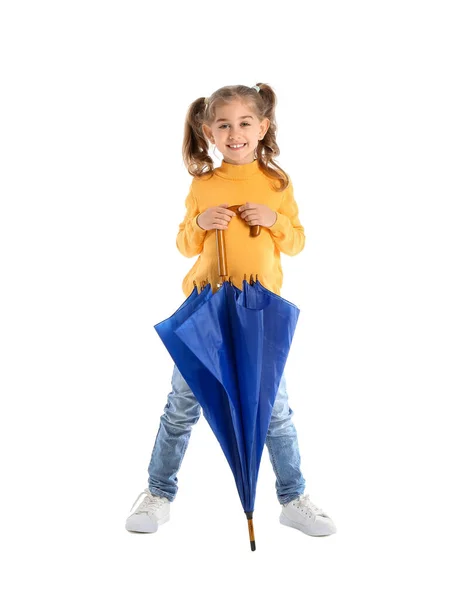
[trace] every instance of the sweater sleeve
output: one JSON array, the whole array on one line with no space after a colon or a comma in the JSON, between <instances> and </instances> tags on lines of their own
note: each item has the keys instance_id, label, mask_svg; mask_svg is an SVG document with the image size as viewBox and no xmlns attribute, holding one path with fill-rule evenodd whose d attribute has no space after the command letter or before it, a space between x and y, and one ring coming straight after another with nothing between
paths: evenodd
<instances>
[{"instance_id":1,"label":"sweater sleeve","mask_svg":"<svg viewBox=\"0 0 469 600\"><path fill-rule=\"evenodd\" d=\"M305 242L305 238L304 229L299 220L298 215L298 207L294 199L293 186L290 180L289 186L285 189L283 198L279 209L277 212L277 220L270 228L270 232L273 238L275 244L280 251L288 255L292 256L297 254L303 250Z\"/></svg>"},{"instance_id":2,"label":"sweater sleeve","mask_svg":"<svg viewBox=\"0 0 469 600\"><path fill-rule=\"evenodd\" d=\"M179 225L179 229L176 240L177 247L182 254L187 257L194 257L202 252L204 240L207 232L199 226L196 221L199 211L196 198L193 193L193 183L191 183L189 192L185 202L186 210L186 214L183 222Z\"/></svg>"}]
</instances>

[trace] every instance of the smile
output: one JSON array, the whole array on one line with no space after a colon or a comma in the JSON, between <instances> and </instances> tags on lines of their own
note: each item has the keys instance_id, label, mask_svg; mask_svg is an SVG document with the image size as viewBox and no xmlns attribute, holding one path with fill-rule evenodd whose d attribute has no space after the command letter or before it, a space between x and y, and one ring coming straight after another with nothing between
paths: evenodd
<instances>
[{"instance_id":1,"label":"smile","mask_svg":"<svg viewBox=\"0 0 469 600\"><path fill-rule=\"evenodd\" d=\"M232 150L238 150L242 148L247 144L245 142L244 144L240 144L228 145Z\"/></svg>"}]
</instances>

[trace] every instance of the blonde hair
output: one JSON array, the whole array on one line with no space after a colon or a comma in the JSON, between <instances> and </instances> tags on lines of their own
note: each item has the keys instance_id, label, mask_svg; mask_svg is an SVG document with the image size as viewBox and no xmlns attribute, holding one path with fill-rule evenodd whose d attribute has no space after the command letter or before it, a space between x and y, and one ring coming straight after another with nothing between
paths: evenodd
<instances>
[{"instance_id":1,"label":"blonde hair","mask_svg":"<svg viewBox=\"0 0 469 600\"><path fill-rule=\"evenodd\" d=\"M183 146L182 150L184 163L190 175L197 177L201 177L205 175L213 175L213 161L208 152L209 144L203 132L202 124L211 125L215 119L216 107L223 103L228 103L234 100L240 100L251 106L259 119L269 118L270 123L269 127L263 139L259 141L255 154L260 170L266 175L277 182L279 187L275 186L278 191L283 191L289 184L289 176L273 159L281 153L276 141L277 126L275 116L275 109L277 101L275 92L268 84L258 83L259 92L255 88L242 85L225 86L217 90L208 98L200 97L189 106L185 120Z\"/></svg>"}]
</instances>

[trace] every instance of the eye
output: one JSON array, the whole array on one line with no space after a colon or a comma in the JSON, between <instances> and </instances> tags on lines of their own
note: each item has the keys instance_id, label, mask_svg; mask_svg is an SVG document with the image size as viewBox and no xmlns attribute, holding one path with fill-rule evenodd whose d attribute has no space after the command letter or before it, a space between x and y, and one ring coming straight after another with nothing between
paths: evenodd
<instances>
[{"instance_id":1,"label":"eye","mask_svg":"<svg viewBox=\"0 0 469 600\"><path fill-rule=\"evenodd\" d=\"M221 124L223 125L219 126L219 129L223 129L229 124ZM246 122L242 122L241 125L250 126L250 123Z\"/></svg>"}]
</instances>

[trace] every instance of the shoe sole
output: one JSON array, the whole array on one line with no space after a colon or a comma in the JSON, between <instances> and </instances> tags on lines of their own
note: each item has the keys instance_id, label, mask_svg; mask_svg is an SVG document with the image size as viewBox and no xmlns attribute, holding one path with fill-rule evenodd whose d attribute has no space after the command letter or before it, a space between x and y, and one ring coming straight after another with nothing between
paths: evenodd
<instances>
[{"instance_id":1,"label":"shoe sole","mask_svg":"<svg viewBox=\"0 0 469 600\"><path fill-rule=\"evenodd\" d=\"M336 532L337 531L332 531L328 533L314 533L308 531L298 523L291 520L282 513L279 518L280 523L284 525L298 530L302 532L307 535L317 537L326 537Z\"/></svg>"},{"instance_id":2,"label":"shoe sole","mask_svg":"<svg viewBox=\"0 0 469 600\"><path fill-rule=\"evenodd\" d=\"M126 525L126 530L133 533L146 533L151 534L149 533L154 533L158 530L159 526L164 524L168 522L170 517L168 515L158 522L155 529L151 531L148 531L148 529L138 529L135 525L132 529L128 529Z\"/></svg>"}]
</instances>

